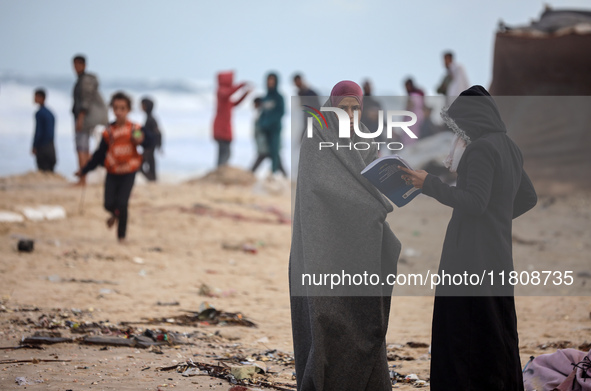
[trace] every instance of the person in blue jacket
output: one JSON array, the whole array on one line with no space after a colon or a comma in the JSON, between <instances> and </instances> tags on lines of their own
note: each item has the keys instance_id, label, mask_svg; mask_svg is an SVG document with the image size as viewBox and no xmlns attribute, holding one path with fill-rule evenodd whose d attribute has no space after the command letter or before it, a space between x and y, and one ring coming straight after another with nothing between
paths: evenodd
<instances>
[{"instance_id":1,"label":"person in blue jacket","mask_svg":"<svg viewBox=\"0 0 591 391\"><path fill-rule=\"evenodd\" d=\"M282 118L284 114L284 100L277 90L278 82L278 77L276 73L270 72L267 77L267 93L262 102L262 110L259 121L259 125L267 140L269 150L269 154L272 160L272 173L274 174L280 170L280 157L279 152L280 146L281 124Z\"/></svg>"},{"instance_id":2,"label":"person in blue jacket","mask_svg":"<svg viewBox=\"0 0 591 391\"><path fill-rule=\"evenodd\" d=\"M34 102L39 105L39 109L35 114L35 131L32 149L32 154L36 156L36 163L39 171L46 171L53 172L56 164L56 156L54 144L55 118L51 111L45 106L46 92L42 89L36 89L34 95Z\"/></svg>"}]
</instances>

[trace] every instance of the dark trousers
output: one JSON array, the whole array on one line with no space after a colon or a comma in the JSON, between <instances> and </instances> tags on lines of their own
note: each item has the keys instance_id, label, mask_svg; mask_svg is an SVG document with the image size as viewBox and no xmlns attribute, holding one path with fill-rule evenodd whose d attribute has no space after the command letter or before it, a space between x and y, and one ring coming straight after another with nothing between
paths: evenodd
<instances>
[{"instance_id":1,"label":"dark trousers","mask_svg":"<svg viewBox=\"0 0 591 391\"><path fill-rule=\"evenodd\" d=\"M280 157L279 153L280 137L280 132L274 131L264 132L267 140L269 150L269 154L271 158L272 162L272 172L274 173L278 171L280 166Z\"/></svg>"},{"instance_id":2,"label":"dark trousers","mask_svg":"<svg viewBox=\"0 0 591 391\"><path fill-rule=\"evenodd\" d=\"M143 157L143 162L141 167L141 171L144 175L149 181L155 181L156 179L155 151L155 147L148 148L144 148Z\"/></svg>"},{"instance_id":3,"label":"dark trousers","mask_svg":"<svg viewBox=\"0 0 591 391\"><path fill-rule=\"evenodd\" d=\"M217 165L218 167L227 164L230 158L230 147L231 141L216 140L218 144L218 158Z\"/></svg>"},{"instance_id":4,"label":"dark trousers","mask_svg":"<svg viewBox=\"0 0 591 391\"><path fill-rule=\"evenodd\" d=\"M121 239L125 238L126 234L126 230L128 213L128 203L134 183L136 172L126 174L115 174L107 173L105 184L104 208L118 218L118 238Z\"/></svg>"},{"instance_id":5,"label":"dark trousers","mask_svg":"<svg viewBox=\"0 0 591 391\"><path fill-rule=\"evenodd\" d=\"M269 154L259 154L256 160L251 169L252 172L254 173L262 162L267 158L271 158ZM279 171L285 176L283 177L287 177L287 174L281 162L281 159L279 159Z\"/></svg>"},{"instance_id":6,"label":"dark trousers","mask_svg":"<svg viewBox=\"0 0 591 391\"><path fill-rule=\"evenodd\" d=\"M36 161L37 167L39 171L48 171L53 172L56 164L56 155L54 145L53 142L36 148Z\"/></svg>"}]
</instances>

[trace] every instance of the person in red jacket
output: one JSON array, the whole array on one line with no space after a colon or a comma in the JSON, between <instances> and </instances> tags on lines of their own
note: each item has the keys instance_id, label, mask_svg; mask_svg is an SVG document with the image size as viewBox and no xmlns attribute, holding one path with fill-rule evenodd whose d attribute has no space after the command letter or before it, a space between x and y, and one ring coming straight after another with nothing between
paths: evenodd
<instances>
[{"instance_id":1,"label":"person in red jacket","mask_svg":"<svg viewBox=\"0 0 591 391\"><path fill-rule=\"evenodd\" d=\"M219 149L217 167L227 164L230 157L230 146L232 139L232 127L231 120L232 108L241 103L251 90L246 89L243 95L236 101L232 101L231 98L234 93L246 86L244 82L234 85L233 82L233 71L227 71L218 73L217 106L216 116L213 125L213 133L214 139L218 144Z\"/></svg>"}]
</instances>

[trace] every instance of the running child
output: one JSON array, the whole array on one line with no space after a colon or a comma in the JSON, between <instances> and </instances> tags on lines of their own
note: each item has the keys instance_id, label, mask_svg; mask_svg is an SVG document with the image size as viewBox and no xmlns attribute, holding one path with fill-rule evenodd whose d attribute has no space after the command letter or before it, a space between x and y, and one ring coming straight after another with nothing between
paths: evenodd
<instances>
[{"instance_id":1,"label":"running child","mask_svg":"<svg viewBox=\"0 0 591 391\"><path fill-rule=\"evenodd\" d=\"M125 242L128 213L128 204L136 173L141 168L142 158L136 147L141 144L144 138L140 125L130 122L127 117L132 107L130 98L122 92L117 92L111 97L110 105L116 118L115 122L111 123L104 132L99 146L88 163L75 174L79 177L85 175L100 165L104 165L107 171L105 183L104 204L105 209L111 213L106 225L110 228L118 221L117 235L119 242Z\"/></svg>"}]
</instances>

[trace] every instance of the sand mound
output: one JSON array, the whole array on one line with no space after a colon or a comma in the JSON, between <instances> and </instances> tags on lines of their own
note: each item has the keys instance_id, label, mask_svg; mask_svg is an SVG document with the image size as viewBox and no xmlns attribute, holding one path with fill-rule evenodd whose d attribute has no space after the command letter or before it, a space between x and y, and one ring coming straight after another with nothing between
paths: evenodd
<instances>
[{"instance_id":1,"label":"sand mound","mask_svg":"<svg viewBox=\"0 0 591 391\"><path fill-rule=\"evenodd\" d=\"M208 173L202 177L187 181L188 184L193 184L205 182L210 183L214 183L228 185L251 186L257 181L255 177L251 172L236 167L226 166L222 166Z\"/></svg>"},{"instance_id":2,"label":"sand mound","mask_svg":"<svg viewBox=\"0 0 591 391\"><path fill-rule=\"evenodd\" d=\"M38 184L67 183L67 179L61 175L56 173L48 172L34 171L30 171L23 174L4 177L0 177L0 185L21 185Z\"/></svg>"}]
</instances>

